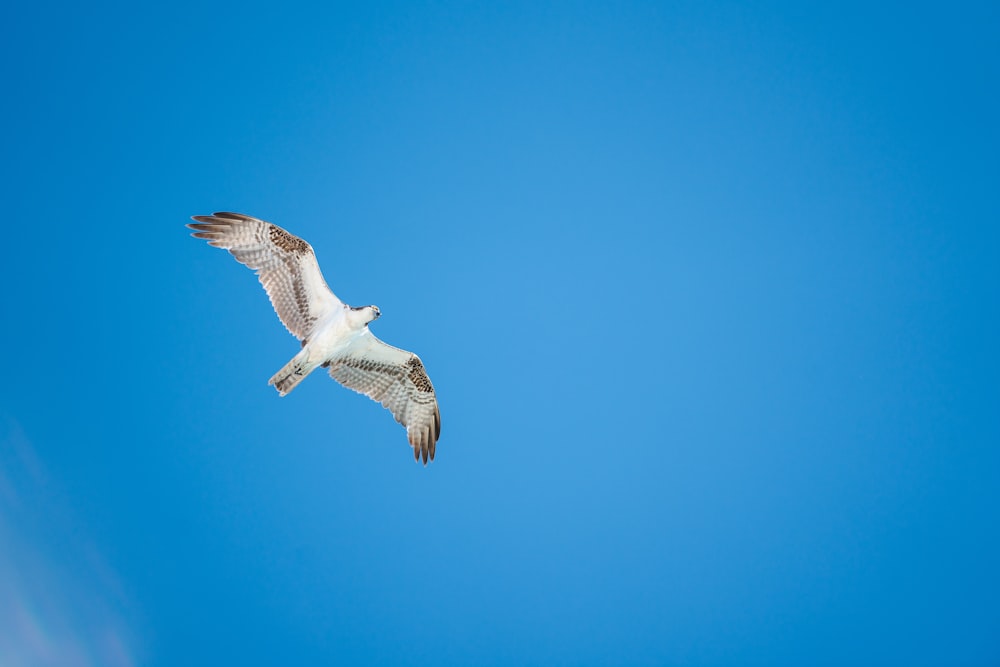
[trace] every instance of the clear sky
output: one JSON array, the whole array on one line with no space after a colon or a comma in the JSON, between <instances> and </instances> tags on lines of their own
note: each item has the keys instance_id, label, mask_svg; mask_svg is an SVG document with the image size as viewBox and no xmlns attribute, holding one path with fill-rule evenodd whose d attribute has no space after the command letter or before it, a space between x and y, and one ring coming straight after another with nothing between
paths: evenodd
<instances>
[{"instance_id":1,"label":"clear sky","mask_svg":"<svg viewBox=\"0 0 1000 667\"><path fill-rule=\"evenodd\" d=\"M1000 205L1000 4L984 3L234 3L39 3L7 3L0 12L3 100L3 381L0 385L0 665L994 665L1000 663ZM375 334L422 357L439 394L444 425L434 464L415 465L402 430L385 410L317 373L282 400L266 380L297 351L249 270L187 233L188 216L229 209L265 218L312 242L330 287L348 303L381 307Z\"/></svg>"}]
</instances>

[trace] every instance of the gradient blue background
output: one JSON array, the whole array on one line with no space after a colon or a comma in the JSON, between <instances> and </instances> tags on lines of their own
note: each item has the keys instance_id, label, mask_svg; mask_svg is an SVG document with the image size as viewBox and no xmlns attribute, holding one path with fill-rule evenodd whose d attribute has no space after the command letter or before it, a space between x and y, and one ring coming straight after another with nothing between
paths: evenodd
<instances>
[{"instance_id":1,"label":"gradient blue background","mask_svg":"<svg viewBox=\"0 0 1000 667\"><path fill-rule=\"evenodd\" d=\"M3 101L3 381L0 385L0 662L4 665L994 665L1000 663L1000 353L1000 12L996 3L628 3L165 4L141 9L120 4L8 3L0 12ZM444 425L436 461L425 469L413 463L402 430L384 410L318 374L282 400L265 381L297 351L250 272L184 229L188 216L232 209L268 219L311 241L332 289L348 303L380 305L376 335L421 354L440 395Z\"/></svg>"}]
</instances>

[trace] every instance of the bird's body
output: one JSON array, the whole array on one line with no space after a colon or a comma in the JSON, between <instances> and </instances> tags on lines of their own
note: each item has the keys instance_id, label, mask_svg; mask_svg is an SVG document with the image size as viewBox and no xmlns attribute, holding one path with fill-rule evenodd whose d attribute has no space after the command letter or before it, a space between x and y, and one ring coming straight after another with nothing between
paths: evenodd
<instances>
[{"instance_id":1,"label":"bird's body","mask_svg":"<svg viewBox=\"0 0 1000 667\"><path fill-rule=\"evenodd\" d=\"M195 232L193 236L207 240L211 245L229 250L237 260L256 271L281 321L302 343L301 350L268 381L284 396L290 392L317 367L328 368L330 375L343 385L382 403L406 429L416 460L433 460L440 431L440 414L434 390L419 358L412 353L387 345L372 334L367 325L381 314L376 306L351 307L340 301L325 283L311 246L303 240L270 223L246 215L221 212L208 216L194 216L195 224L188 224Z\"/></svg>"},{"instance_id":2,"label":"bird's body","mask_svg":"<svg viewBox=\"0 0 1000 667\"><path fill-rule=\"evenodd\" d=\"M363 309L354 309L346 306L334 310L322 320L316 322L311 336L302 342L302 349L284 368L273 376L269 382L283 396L290 392L298 382L316 368L349 352L366 333L370 335L367 325L373 318ZM282 373L287 369L291 371L298 369L297 373L293 372L291 376Z\"/></svg>"}]
</instances>

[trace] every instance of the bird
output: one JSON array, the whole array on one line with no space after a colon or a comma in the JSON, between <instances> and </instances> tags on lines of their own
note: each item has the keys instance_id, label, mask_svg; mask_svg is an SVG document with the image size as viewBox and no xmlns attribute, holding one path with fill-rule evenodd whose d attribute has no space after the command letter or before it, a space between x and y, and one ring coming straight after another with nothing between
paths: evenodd
<instances>
[{"instance_id":1,"label":"bird","mask_svg":"<svg viewBox=\"0 0 1000 667\"><path fill-rule=\"evenodd\" d=\"M268 381L284 397L316 368L324 367L337 382L382 404L405 429L416 462L433 460L441 429L441 417L435 390L417 354L388 345L370 331L369 324L380 317L382 311L375 305L352 307L341 301L326 284L312 247L304 240L271 223L251 216L229 212L217 212L210 215L196 215L187 227L194 230L193 237L207 241L211 246L228 250L236 260L255 271L280 321L301 343L301 350Z\"/></svg>"}]
</instances>

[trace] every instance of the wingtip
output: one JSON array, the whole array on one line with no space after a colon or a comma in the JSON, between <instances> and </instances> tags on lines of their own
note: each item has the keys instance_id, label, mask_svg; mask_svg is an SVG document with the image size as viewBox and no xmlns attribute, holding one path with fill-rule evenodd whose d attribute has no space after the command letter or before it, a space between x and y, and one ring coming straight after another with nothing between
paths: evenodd
<instances>
[{"instance_id":1,"label":"wingtip","mask_svg":"<svg viewBox=\"0 0 1000 667\"><path fill-rule=\"evenodd\" d=\"M425 468L429 461L433 461L434 457L434 450L436 444L433 439L429 437L430 434L426 430L419 433L411 433L409 439L415 461L419 463L422 461Z\"/></svg>"},{"instance_id":2,"label":"wingtip","mask_svg":"<svg viewBox=\"0 0 1000 667\"><path fill-rule=\"evenodd\" d=\"M215 224L226 223L235 221L250 220L255 219L250 216L243 214L225 211L218 211L208 215L192 215L191 219L201 223Z\"/></svg>"},{"instance_id":3,"label":"wingtip","mask_svg":"<svg viewBox=\"0 0 1000 667\"><path fill-rule=\"evenodd\" d=\"M218 211L213 213L213 217L228 220L234 220L238 221L245 220L257 220L251 216L244 214L226 211Z\"/></svg>"}]
</instances>

